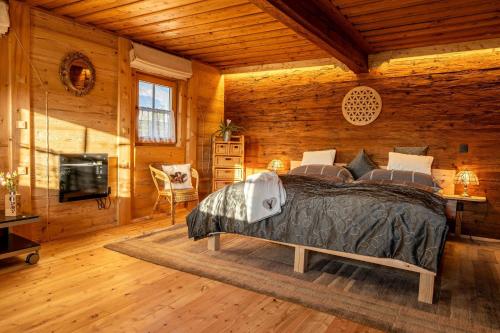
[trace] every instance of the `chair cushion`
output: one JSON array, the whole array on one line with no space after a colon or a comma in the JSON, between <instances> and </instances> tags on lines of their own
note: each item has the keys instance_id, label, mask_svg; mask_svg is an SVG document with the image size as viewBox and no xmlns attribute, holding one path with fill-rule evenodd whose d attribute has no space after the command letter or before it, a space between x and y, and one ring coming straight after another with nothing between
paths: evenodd
<instances>
[{"instance_id":1,"label":"chair cushion","mask_svg":"<svg viewBox=\"0 0 500 333\"><path fill-rule=\"evenodd\" d=\"M171 165L162 165L162 168L165 173L169 177L171 184L173 190L189 189L193 188L192 184L191 175L191 164L173 164ZM166 187L167 190L167 184Z\"/></svg>"}]
</instances>

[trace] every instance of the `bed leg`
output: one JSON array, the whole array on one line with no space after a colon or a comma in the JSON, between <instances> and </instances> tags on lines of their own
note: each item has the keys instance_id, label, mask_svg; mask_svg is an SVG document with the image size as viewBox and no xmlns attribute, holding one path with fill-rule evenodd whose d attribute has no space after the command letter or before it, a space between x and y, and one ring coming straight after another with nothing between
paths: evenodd
<instances>
[{"instance_id":1,"label":"bed leg","mask_svg":"<svg viewBox=\"0 0 500 333\"><path fill-rule=\"evenodd\" d=\"M218 251L220 248L220 234L215 234L208 237L208 250L213 251Z\"/></svg>"},{"instance_id":2,"label":"bed leg","mask_svg":"<svg viewBox=\"0 0 500 333\"><path fill-rule=\"evenodd\" d=\"M295 252L294 267L294 271L300 273L304 273L307 271L308 261L308 252L310 252L303 247L299 246L295 246Z\"/></svg>"},{"instance_id":3,"label":"bed leg","mask_svg":"<svg viewBox=\"0 0 500 333\"><path fill-rule=\"evenodd\" d=\"M435 276L436 275L425 273L420 273L419 288L418 301L421 302L431 304L433 303L434 284Z\"/></svg>"}]
</instances>

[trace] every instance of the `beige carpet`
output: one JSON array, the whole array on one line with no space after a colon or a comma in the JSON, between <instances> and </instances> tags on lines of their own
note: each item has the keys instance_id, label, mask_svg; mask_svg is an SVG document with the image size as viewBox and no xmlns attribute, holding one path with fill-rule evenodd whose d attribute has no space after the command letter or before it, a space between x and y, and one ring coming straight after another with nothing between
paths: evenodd
<instances>
[{"instance_id":1,"label":"beige carpet","mask_svg":"<svg viewBox=\"0 0 500 333\"><path fill-rule=\"evenodd\" d=\"M468 268L471 263L460 257L463 248L453 248L453 244L447 246L442 276L437 281L435 305L428 305L417 302L418 284L418 274L351 261L322 254L314 254L310 256L309 271L305 274L293 273L293 248L235 235L222 235L220 252L207 252L207 240L193 241L187 238L187 228L183 225L176 225L165 230L105 246L106 248L157 264L194 274L293 302L383 330L399 332L490 332L500 329L498 285L492 284L495 280L484 281L472 281L473 277L462 275L471 273Z\"/></svg>"}]
</instances>

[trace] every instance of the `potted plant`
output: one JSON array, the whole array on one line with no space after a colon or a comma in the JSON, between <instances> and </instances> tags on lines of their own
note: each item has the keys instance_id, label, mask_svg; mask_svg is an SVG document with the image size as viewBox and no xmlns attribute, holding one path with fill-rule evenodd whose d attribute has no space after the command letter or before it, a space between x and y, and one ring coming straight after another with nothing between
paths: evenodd
<instances>
[{"instance_id":1,"label":"potted plant","mask_svg":"<svg viewBox=\"0 0 500 333\"><path fill-rule=\"evenodd\" d=\"M5 196L5 216L16 216L21 214L21 201L20 194L17 193L18 179L19 174L15 171L13 172L9 172L5 173L0 171L0 184L7 189L8 193Z\"/></svg>"},{"instance_id":2,"label":"potted plant","mask_svg":"<svg viewBox=\"0 0 500 333\"><path fill-rule=\"evenodd\" d=\"M229 119L225 120L227 121L222 121L219 125L219 129L216 133L217 135L221 135L222 136L224 141L226 142L230 141L233 132L236 132L243 129L242 127L236 125Z\"/></svg>"}]
</instances>

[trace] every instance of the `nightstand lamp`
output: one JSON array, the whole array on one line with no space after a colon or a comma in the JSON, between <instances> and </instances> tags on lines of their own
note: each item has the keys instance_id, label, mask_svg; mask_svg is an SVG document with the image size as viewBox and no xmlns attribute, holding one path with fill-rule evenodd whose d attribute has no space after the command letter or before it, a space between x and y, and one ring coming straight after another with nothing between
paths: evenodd
<instances>
[{"instance_id":1,"label":"nightstand lamp","mask_svg":"<svg viewBox=\"0 0 500 333\"><path fill-rule=\"evenodd\" d=\"M469 197L468 190L468 186L471 185L479 185L479 182L477 177L475 173L469 170L462 170L456 174L454 181L455 181L455 184L462 184L464 188L462 195L464 197Z\"/></svg>"},{"instance_id":2,"label":"nightstand lamp","mask_svg":"<svg viewBox=\"0 0 500 333\"><path fill-rule=\"evenodd\" d=\"M267 169L274 172L278 174L283 172L285 169L284 162L278 159L274 159L268 164Z\"/></svg>"}]
</instances>

